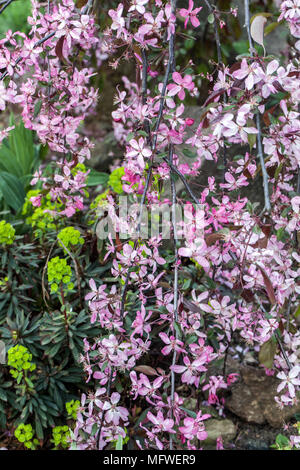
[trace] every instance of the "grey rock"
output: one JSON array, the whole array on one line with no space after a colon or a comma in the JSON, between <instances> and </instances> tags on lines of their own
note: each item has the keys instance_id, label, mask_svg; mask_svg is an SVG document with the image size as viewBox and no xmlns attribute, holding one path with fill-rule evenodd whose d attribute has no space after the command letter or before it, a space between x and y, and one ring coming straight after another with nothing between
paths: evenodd
<instances>
[{"instance_id":1,"label":"grey rock","mask_svg":"<svg viewBox=\"0 0 300 470\"><path fill-rule=\"evenodd\" d=\"M205 445L210 445L215 443L218 437L222 437L223 442L228 442L234 439L237 430L235 424L231 420L227 419L210 419L205 421L205 428L208 435L207 439L202 443Z\"/></svg>"},{"instance_id":2,"label":"grey rock","mask_svg":"<svg viewBox=\"0 0 300 470\"><path fill-rule=\"evenodd\" d=\"M249 440L245 446L245 449L248 450L269 450L269 446L268 443L265 442L260 440L250 439Z\"/></svg>"},{"instance_id":3,"label":"grey rock","mask_svg":"<svg viewBox=\"0 0 300 470\"><path fill-rule=\"evenodd\" d=\"M285 407L281 411L277 405L274 398L277 394L277 388L280 382L274 377L265 375L264 370L249 366L241 367L241 375L242 381L232 386L231 391L231 396L226 399L225 405L227 409L243 420L250 423L262 424L266 423L275 428L279 428L293 417L294 414L300 412L300 403L292 407Z\"/></svg>"}]
</instances>

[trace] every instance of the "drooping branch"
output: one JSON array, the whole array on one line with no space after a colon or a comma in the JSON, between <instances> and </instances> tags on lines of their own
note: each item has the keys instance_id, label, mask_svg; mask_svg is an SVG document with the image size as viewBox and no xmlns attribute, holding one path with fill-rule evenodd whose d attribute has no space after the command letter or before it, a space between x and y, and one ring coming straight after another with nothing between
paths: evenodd
<instances>
[{"instance_id":1,"label":"drooping branch","mask_svg":"<svg viewBox=\"0 0 300 470\"><path fill-rule=\"evenodd\" d=\"M5 4L4 2L4 4L1 8L0 10L0 14L2 14L5 9L14 1L16 0L8 0L8 2L7 0Z\"/></svg>"},{"instance_id":2,"label":"drooping branch","mask_svg":"<svg viewBox=\"0 0 300 470\"><path fill-rule=\"evenodd\" d=\"M268 175L266 170L263 152L262 145L262 144L260 117L258 113L256 116L256 122L258 133L257 143L258 147L258 154L260 161L262 171L263 183L264 196L265 204L265 210L270 213L271 209L270 198L269 194Z\"/></svg>"},{"instance_id":3,"label":"drooping branch","mask_svg":"<svg viewBox=\"0 0 300 470\"><path fill-rule=\"evenodd\" d=\"M206 4L209 11L212 16L213 14L213 23L215 38L217 54L218 65L222 63L222 58L221 45L219 32L218 27L216 20L215 13L215 7L212 6L209 0L205 0L205 4Z\"/></svg>"},{"instance_id":4,"label":"drooping branch","mask_svg":"<svg viewBox=\"0 0 300 470\"><path fill-rule=\"evenodd\" d=\"M170 167L173 172L178 175L185 187L190 196L193 200L195 204L199 204L199 200L195 195L192 190L185 177L184 176L176 166L175 167L171 161L166 158L164 158L164 161L166 161Z\"/></svg>"},{"instance_id":5,"label":"drooping branch","mask_svg":"<svg viewBox=\"0 0 300 470\"><path fill-rule=\"evenodd\" d=\"M260 161L262 172L263 181L264 199L265 205L264 210L270 213L271 209L268 181L268 175L266 170L263 152L262 145L262 134L261 130L260 117L257 112L256 119L256 124L258 132L257 139L257 145L258 151L257 153ZM245 26L246 26L249 43L250 52L251 58L253 55L253 44L250 29L250 19L249 4L249 0L244 0L245 20Z\"/></svg>"},{"instance_id":6,"label":"drooping branch","mask_svg":"<svg viewBox=\"0 0 300 470\"><path fill-rule=\"evenodd\" d=\"M244 26L246 27L247 31L248 38L250 51L250 52L252 56L253 43L250 31L250 13L249 4L249 0L244 0L244 8L245 18L245 22Z\"/></svg>"},{"instance_id":7,"label":"drooping branch","mask_svg":"<svg viewBox=\"0 0 300 470\"><path fill-rule=\"evenodd\" d=\"M178 294L179 296L178 287L178 249L177 245L178 241L176 223L176 184L175 184L173 172L171 172L171 182L172 216L172 228L174 247L174 277L173 296L174 294L173 303L173 332L175 329L175 338L178 339L178 333L177 328L175 328L174 322L178 323ZM170 41L169 56L169 61L171 65L172 72L175 72L175 66L174 35ZM173 418L173 409L175 397L175 374L173 370L171 370L171 412ZM169 146L169 154L168 163L173 166L174 145L171 143ZM177 354L176 350L174 348L172 360L172 366L175 366ZM171 0L172 14L175 14L176 4L176 0ZM173 450L173 435L170 433L170 450Z\"/></svg>"},{"instance_id":8,"label":"drooping branch","mask_svg":"<svg viewBox=\"0 0 300 470\"><path fill-rule=\"evenodd\" d=\"M152 155L150 161L145 184L141 200L137 227L134 248L136 248L141 228L143 206L146 200L146 196L149 188L152 175L153 163L157 141L157 134L162 119L166 96L165 96L169 80L169 76L172 68L172 64L174 64L174 34L171 32L169 40L169 55L164 78L160 101L160 105L154 131L153 140L151 136L150 128L148 128L149 133L148 135L148 139L151 144ZM127 293L129 285L130 272L130 268L129 266L126 276L125 282L122 290L120 314L121 320L124 316ZM142 81L142 90L143 102L145 102L147 91L147 74L148 62L144 50L143 54ZM144 122L145 127L146 123L147 117Z\"/></svg>"},{"instance_id":9,"label":"drooping branch","mask_svg":"<svg viewBox=\"0 0 300 470\"><path fill-rule=\"evenodd\" d=\"M217 54L217 58L219 67L222 63L222 57L221 44L219 32L215 14L215 6L212 6L209 0L205 0L205 2L210 13L213 17L213 23L215 39ZM226 146L224 140L223 141L223 184L225 181L225 175L227 168L227 151ZM227 101L227 96L225 91L223 94L223 99L226 104Z\"/></svg>"}]
</instances>

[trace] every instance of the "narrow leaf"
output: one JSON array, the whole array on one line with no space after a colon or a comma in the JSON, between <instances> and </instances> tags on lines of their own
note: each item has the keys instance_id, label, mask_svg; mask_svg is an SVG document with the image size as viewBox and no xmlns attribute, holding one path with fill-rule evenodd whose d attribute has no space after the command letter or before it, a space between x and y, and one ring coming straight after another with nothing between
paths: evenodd
<instances>
[{"instance_id":1,"label":"narrow leaf","mask_svg":"<svg viewBox=\"0 0 300 470\"><path fill-rule=\"evenodd\" d=\"M264 33L264 27L267 21L266 17L261 15L257 15L252 22L250 30L251 35L254 41L255 41L264 48L264 52L265 54L264 41L263 43Z\"/></svg>"},{"instance_id":2,"label":"narrow leaf","mask_svg":"<svg viewBox=\"0 0 300 470\"><path fill-rule=\"evenodd\" d=\"M260 266L258 266L262 274L264 281L267 293L270 301L272 305L276 304L276 299L274 289L270 280L267 274L264 269Z\"/></svg>"},{"instance_id":3,"label":"narrow leaf","mask_svg":"<svg viewBox=\"0 0 300 470\"><path fill-rule=\"evenodd\" d=\"M267 368L272 368L275 354L276 354L277 346L276 342L271 338L260 347L259 356L259 362Z\"/></svg>"},{"instance_id":4,"label":"narrow leaf","mask_svg":"<svg viewBox=\"0 0 300 470\"><path fill-rule=\"evenodd\" d=\"M133 369L139 372L143 373L147 375L153 376L157 376L158 374L155 369L150 366L144 365L141 365L137 366Z\"/></svg>"}]
</instances>

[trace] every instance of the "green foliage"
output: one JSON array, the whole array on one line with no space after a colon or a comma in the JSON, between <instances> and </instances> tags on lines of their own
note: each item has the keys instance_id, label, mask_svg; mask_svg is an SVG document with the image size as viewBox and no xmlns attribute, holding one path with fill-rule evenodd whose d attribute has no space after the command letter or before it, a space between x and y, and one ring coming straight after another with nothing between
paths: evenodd
<instances>
[{"instance_id":1,"label":"green foliage","mask_svg":"<svg viewBox=\"0 0 300 470\"><path fill-rule=\"evenodd\" d=\"M30 362L32 359L32 355L27 348L21 345L16 345L8 350L8 365L13 368L10 372L12 376L16 378L17 372L26 371L32 371L36 369L36 364Z\"/></svg>"},{"instance_id":2,"label":"green foliage","mask_svg":"<svg viewBox=\"0 0 300 470\"><path fill-rule=\"evenodd\" d=\"M23 121L16 125L12 116L10 125L15 127L10 132L8 137L3 140L0 149L0 208L5 209L10 208L17 213L22 207L24 202L26 190L28 187L33 174L39 163L41 147L34 144L34 133L24 127Z\"/></svg>"},{"instance_id":3,"label":"green foliage","mask_svg":"<svg viewBox=\"0 0 300 470\"><path fill-rule=\"evenodd\" d=\"M48 263L47 269L48 275L48 281L51 286L51 293L57 292L59 288L62 284L66 284L67 290L73 290L74 285L71 281L72 272L71 268L68 264L66 259L57 256L51 259Z\"/></svg>"},{"instance_id":4,"label":"green foliage","mask_svg":"<svg viewBox=\"0 0 300 470\"><path fill-rule=\"evenodd\" d=\"M10 245L14 242L15 236L15 230L10 223L6 223L5 219L0 222L0 243L3 244Z\"/></svg>"},{"instance_id":5,"label":"green foliage","mask_svg":"<svg viewBox=\"0 0 300 470\"><path fill-rule=\"evenodd\" d=\"M39 444L38 440L34 438L34 436L35 432L30 424L24 425L26 424L22 423L15 429L14 436L17 438L19 442L23 443L26 448L33 450L35 450L38 444Z\"/></svg>"},{"instance_id":6,"label":"green foliage","mask_svg":"<svg viewBox=\"0 0 300 470\"><path fill-rule=\"evenodd\" d=\"M106 191L98 195L90 205L91 210L92 209L95 209L103 207L105 207L106 202L106 198L108 194L109 190L106 190Z\"/></svg>"},{"instance_id":7,"label":"green foliage","mask_svg":"<svg viewBox=\"0 0 300 470\"><path fill-rule=\"evenodd\" d=\"M288 437L287 437L282 434L279 433L276 437L275 444L271 445L271 448L278 450L298 450L299 448L297 444L293 443L292 438L290 441ZM298 438L299 435L300 437L300 423L298 414L296 414L295 417L297 419L297 423L293 425L297 430L298 436L292 436Z\"/></svg>"},{"instance_id":8,"label":"green foliage","mask_svg":"<svg viewBox=\"0 0 300 470\"><path fill-rule=\"evenodd\" d=\"M124 176L125 172L124 168L122 167L118 167L120 168L117 168L113 171L112 172L109 177L108 184L113 190L115 192L120 195L123 191L122 187L124 183L122 180L122 176Z\"/></svg>"},{"instance_id":9,"label":"green foliage","mask_svg":"<svg viewBox=\"0 0 300 470\"><path fill-rule=\"evenodd\" d=\"M84 243L84 239L82 238L79 230L75 229L72 227L66 227L59 232L58 236L59 244L60 246L72 249L74 247L78 245L82 245ZM64 249L65 253L67 253L68 252ZM59 242L61 241L62 243Z\"/></svg>"},{"instance_id":10,"label":"green foliage","mask_svg":"<svg viewBox=\"0 0 300 470\"><path fill-rule=\"evenodd\" d=\"M86 387L84 373L78 359L83 350L83 339L100 334L100 328L91 327L88 309L79 308L80 300L77 291L66 290L64 306L58 296L48 296L47 273L50 278L50 284L61 282L64 287L72 285L63 283L71 273L71 267L68 259L62 257L63 249L59 244L58 234L56 230L47 232L47 237L33 239L32 243L24 242L31 239L33 234L29 227L27 234L16 235L13 245L0 244L0 339L4 341L9 352L7 365L0 365L0 429L5 430L7 419L15 426L28 422L32 423L38 438L43 438L53 431L50 430L65 421L67 416L65 403L70 401L73 417L78 403L77 398ZM75 257L83 279L76 279L75 283L80 281L82 292L82 299L89 289L88 281L91 277L98 276L109 268L109 264L103 268L96 262L91 260L89 251L85 251ZM31 211L31 203L28 197L26 212ZM75 231L76 241L83 237ZM49 251L49 273L46 268ZM15 220L16 228L21 223Z\"/></svg>"},{"instance_id":11,"label":"green foliage","mask_svg":"<svg viewBox=\"0 0 300 470\"><path fill-rule=\"evenodd\" d=\"M70 444L68 441L68 439L70 435L70 431L69 426L66 425L62 426L56 426L52 431L52 438L51 442L54 443L55 448L53 449L56 449L60 447L64 449L68 448Z\"/></svg>"},{"instance_id":12,"label":"green foliage","mask_svg":"<svg viewBox=\"0 0 300 470\"><path fill-rule=\"evenodd\" d=\"M281 434L278 434L276 437L275 444L270 447L277 449L278 450L291 450L291 447L289 439L285 436Z\"/></svg>"},{"instance_id":13,"label":"green foliage","mask_svg":"<svg viewBox=\"0 0 300 470\"><path fill-rule=\"evenodd\" d=\"M0 34L5 34L10 28L13 32L17 31L21 31L28 34L30 26L27 21L27 17L31 14L31 0L14 0L4 11L0 16Z\"/></svg>"},{"instance_id":14,"label":"green foliage","mask_svg":"<svg viewBox=\"0 0 300 470\"><path fill-rule=\"evenodd\" d=\"M91 187L94 186L102 185L102 186L107 184L109 177L109 176L107 173L101 172L91 169L88 175L87 180L87 186Z\"/></svg>"},{"instance_id":15,"label":"green foliage","mask_svg":"<svg viewBox=\"0 0 300 470\"><path fill-rule=\"evenodd\" d=\"M59 221L55 220L55 217L50 213L57 210L60 208L61 204L57 202L52 202L49 194L44 197L41 197L41 201L40 206L36 207L33 206L30 200L32 197L36 197L40 195L40 190L31 190L27 192L24 204L22 210L22 215L26 215L26 223L32 227L34 231L34 236L39 237L50 231L56 230L59 225Z\"/></svg>"},{"instance_id":16,"label":"green foliage","mask_svg":"<svg viewBox=\"0 0 300 470\"><path fill-rule=\"evenodd\" d=\"M40 327L41 344L44 346L46 354L50 357L57 357L57 353L62 353L66 347L69 349L75 360L77 360L81 351L83 338L91 337L99 333L99 329L91 326L87 321L87 315L83 309L79 314L70 310L68 306L62 307L63 313L59 312L54 312L50 315L46 313L43 318L43 323Z\"/></svg>"},{"instance_id":17,"label":"green foliage","mask_svg":"<svg viewBox=\"0 0 300 470\"><path fill-rule=\"evenodd\" d=\"M67 413L69 418L73 418L75 420L77 417L77 411L80 405L80 401L78 400L71 400L65 404Z\"/></svg>"}]
</instances>

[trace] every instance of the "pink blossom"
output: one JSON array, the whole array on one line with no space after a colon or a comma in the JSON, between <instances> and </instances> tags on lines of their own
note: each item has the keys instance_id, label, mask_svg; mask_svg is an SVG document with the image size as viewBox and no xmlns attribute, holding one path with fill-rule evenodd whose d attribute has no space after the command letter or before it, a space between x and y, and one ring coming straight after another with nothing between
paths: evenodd
<instances>
[{"instance_id":1,"label":"pink blossom","mask_svg":"<svg viewBox=\"0 0 300 470\"><path fill-rule=\"evenodd\" d=\"M105 415L105 419L107 423L108 423L112 422L113 424L118 425L120 421L121 420L125 422L127 421L129 413L127 409L123 407L117 406L116 406L120 400L120 394L116 392L115 392L111 394L110 401L108 401L104 402L102 409L102 410L106 412Z\"/></svg>"},{"instance_id":2,"label":"pink blossom","mask_svg":"<svg viewBox=\"0 0 300 470\"><path fill-rule=\"evenodd\" d=\"M149 0L131 0L131 5L128 11L130 12L132 11L136 11L141 14L143 14L145 13L145 9L144 5L146 5L147 4Z\"/></svg>"},{"instance_id":3,"label":"pink blossom","mask_svg":"<svg viewBox=\"0 0 300 470\"><path fill-rule=\"evenodd\" d=\"M172 76L174 83L169 84L167 88L168 88L169 92L169 96L173 96L178 95L179 99L184 100L185 98L185 89L191 91L193 90L195 85L194 85L192 76L188 74L183 77L182 76L181 74L177 72L173 72Z\"/></svg>"},{"instance_id":4,"label":"pink blossom","mask_svg":"<svg viewBox=\"0 0 300 470\"><path fill-rule=\"evenodd\" d=\"M193 0L189 0L189 5L188 9L180 9L179 13L185 20L184 27L186 28L189 21L191 21L191 23L195 28L199 26L200 22L197 17L198 13L201 11L202 7L200 7L193 9L194 7L194 2Z\"/></svg>"},{"instance_id":5,"label":"pink blossom","mask_svg":"<svg viewBox=\"0 0 300 470\"><path fill-rule=\"evenodd\" d=\"M277 374L277 377L282 381L277 388L277 391L280 392L283 388L287 387L288 389L289 394L292 398L295 397L295 385L296 387L300 385L300 380L299 376L300 370L300 366L296 365L287 374L282 371Z\"/></svg>"}]
</instances>

